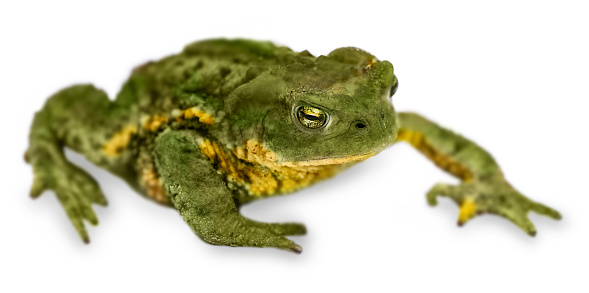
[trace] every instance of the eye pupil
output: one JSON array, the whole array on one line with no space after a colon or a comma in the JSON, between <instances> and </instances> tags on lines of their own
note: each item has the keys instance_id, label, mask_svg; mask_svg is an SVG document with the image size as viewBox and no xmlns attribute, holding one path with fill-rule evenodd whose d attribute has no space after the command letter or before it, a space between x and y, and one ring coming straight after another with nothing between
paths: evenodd
<instances>
[{"instance_id":1,"label":"eye pupil","mask_svg":"<svg viewBox=\"0 0 589 293\"><path fill-rule=\"evenodd\" d=\"M305 115L305 118L309 120L315 121L319 121L320 119L320 117L312 115Z\"/></svg>"},{"instance_id":2,"label":"eye pupil","mask_svg":"<svg viewBox=\"0 0 589 293\"><path fill-rule=\"evenodd\" d=\"M297 116L299 120L302 125L308 128L319 128L326 124L328 117L327 113L320 109L314 107L308 106L302 106L297 109Z\"/></svg>"}]
</instances>

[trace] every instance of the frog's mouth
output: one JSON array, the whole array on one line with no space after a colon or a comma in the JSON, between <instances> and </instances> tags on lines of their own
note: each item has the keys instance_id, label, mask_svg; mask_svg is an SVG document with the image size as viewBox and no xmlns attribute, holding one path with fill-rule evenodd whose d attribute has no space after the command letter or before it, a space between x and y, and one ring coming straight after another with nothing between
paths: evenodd
<instances>
[{"instance_id":1,"label":"frog's mouth","mask_svg":"<svg viewBox=\"0 0 589 293\"><path fill-rule=\"evenodd\" d=\"M290 168L312 167L325 166L330 166L362 161L378 153L378 150L340 157L322 158L303 160L296 160L292 161L287 159L286 160L276 153L266 147L257 140L248 140L244 146L233 149L233 154L239 159L250 163L262 165L272 169L283 167ZM212 153L215 151L213 147L205 147L205 153Z\"/></svg>"},{"instance_id":2,"label":"frog's mouth","mask_svg":"<svg viewBox=\"0 0 589 293\"><path fill-rule=\"evenodd\" d=\"M337 158L329 158L308 160L289 162L282 162L278 164L286 167L302 167L315 166L336 165L343 164L353 162L357 162L365 160L375 155L376 154L371 152L369 153L363 154Z\"/></svg>"}]
</instances>

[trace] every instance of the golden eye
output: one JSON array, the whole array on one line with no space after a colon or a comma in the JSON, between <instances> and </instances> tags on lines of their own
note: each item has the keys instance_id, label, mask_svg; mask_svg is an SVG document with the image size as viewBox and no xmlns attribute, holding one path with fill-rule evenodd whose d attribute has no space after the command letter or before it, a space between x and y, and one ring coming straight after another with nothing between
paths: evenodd
<instances>
[{"instance_id":1,"label":"golden eye","mask_svg":"<svg viewBox=\"0 0 589 293\"><path fill-rule=\"evenodd\" d=\"M317 108L309 106L302 106L297 109L297 116L302 125L308 128L312 128L314 129L319 128L325 125L328 119L328 116L326 112Z\"/></svg>"}]
</instances>

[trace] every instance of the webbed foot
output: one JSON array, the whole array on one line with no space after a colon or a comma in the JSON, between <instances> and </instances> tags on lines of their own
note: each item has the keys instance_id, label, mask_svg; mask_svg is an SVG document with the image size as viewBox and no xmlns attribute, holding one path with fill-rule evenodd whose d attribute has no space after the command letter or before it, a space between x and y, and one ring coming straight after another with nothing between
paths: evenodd
<instances>
[{"instance_id":1,"label":"webbed foot","mask_svg":"<svg viewBox=\"0 0 589 293\"><path fill-rule=\"evenodd\" d=\"M482 214L487 213L496 214L508 219L524 231L531 236L535 236L537 232L535 227L528 217L528 213L532 211L552 218L558 220L562 218L561 214L557 211L540 203L530 200L515 189L503 178L497 178L484 181L474 181L463 183L458 185L436 184L427 194L427 200L430 206L436 206L438 196L448 197L458 204L460 208L458 219L458 225L461 226L477 214Z\"/></svg>"}]
</instances>

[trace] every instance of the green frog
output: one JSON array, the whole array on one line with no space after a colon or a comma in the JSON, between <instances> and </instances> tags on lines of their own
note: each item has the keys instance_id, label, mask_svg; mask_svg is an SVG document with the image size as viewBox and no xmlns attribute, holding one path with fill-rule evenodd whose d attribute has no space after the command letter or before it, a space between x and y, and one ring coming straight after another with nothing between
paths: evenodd
<instances>
[{"instance_id":1,"label":"green frog","mask_svg":"<svg viewBox=\"0 0 589 293\"><path fill-rule=\"evenodd\" d=\"M114 101L94 85L76 85L61 90L48 99L44 107L36 114L31 128L29 146L24 158L33 166L34 178L31 195L34 199L47 190L53 190L82 240L88 244L89 238L83 221L95 225L99 222L91 204L106 206L107 202L96 181L87 173L67 160L64 154L64 146L82 154L90 161L122 178L139 193L160 204L176 209L197 236L213 245L259 247L272 247L300 253L303 248L284 236L306 234L305 226L298 223L263 223L243 217L239 212L240 206L257 199L293 192L330 177L353 165L369 158L398 142L408 142L440 168L461 180L459 185L435 184L427 194L427 202L434 207L439 196L451 198L460 207L457 224L462 225L477 214L490 213L505 217L533 237L537 231L527 215L531 211L557 219L562 217L556 210L527 198L511 186L504 177L501 169L489 153L471 141L415 113L397 112L391 102L399 84L391 62L379 60L368 52L352 47L339 48L324 56L315 57L307 51L296 52L286 47L258 41L215 39L196 42L186 46L182 52L135 68Z\"/></svg>"}]
</instances>

